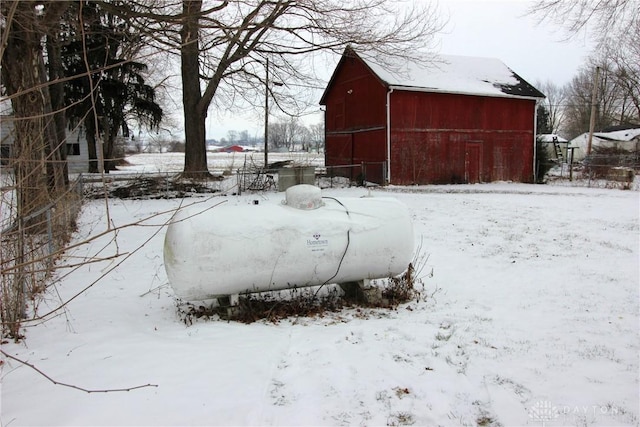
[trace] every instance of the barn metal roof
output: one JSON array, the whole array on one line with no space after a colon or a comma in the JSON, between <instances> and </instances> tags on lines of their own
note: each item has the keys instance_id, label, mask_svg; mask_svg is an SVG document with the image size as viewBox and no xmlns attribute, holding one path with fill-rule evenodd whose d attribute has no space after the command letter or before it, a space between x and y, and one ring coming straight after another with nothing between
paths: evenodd
<instances>
[{"instance_id":1,"label":"barn metal roof","mask_svg":"<svg viewBox=\"0 0 640 427\"><path fill-rule=\"evenodd\" d=\"M414 91L452 93L482 96L524 98L533 99L546 97L541 92L522 78L498 59L492 58L443 55L435 55L434 60L427 63L421 63L409 61L393 65L393 69L383 66L348 47L343 54L343 58L347 56L356 56L388 87L393 89ZM341 65L342 59L336 68L336 71Z\"/></svg>"}]
</instances>

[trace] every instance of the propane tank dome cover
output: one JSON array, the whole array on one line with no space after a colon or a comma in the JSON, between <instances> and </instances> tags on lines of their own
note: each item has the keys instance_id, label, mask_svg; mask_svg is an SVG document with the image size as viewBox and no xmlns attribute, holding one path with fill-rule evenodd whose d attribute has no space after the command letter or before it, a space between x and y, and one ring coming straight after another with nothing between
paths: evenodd
<instances>
[{"instance_id":1,"label":"propane tank dome cover","mask_svg":"<svg viewBox=\"0 0 640 427\"><path fill-rule=\"evenodd\" d=\"M321 193L321 189L315 186L306 184L300 184L288 188L285 193L285 199L284 204L293 208L304 210L311 210L319 208L323 205Z\"/></svg>"}]
</instances>

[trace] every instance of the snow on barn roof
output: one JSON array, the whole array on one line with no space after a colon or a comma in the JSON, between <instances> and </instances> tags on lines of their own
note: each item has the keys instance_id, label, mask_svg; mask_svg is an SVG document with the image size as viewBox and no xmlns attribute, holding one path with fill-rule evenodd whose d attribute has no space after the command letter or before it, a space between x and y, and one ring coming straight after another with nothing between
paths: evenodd
<instances>
[{"instance_id":1,"label":"snow on barn roof","mask_svg":"<svg viewBox=\"0 0 640 427\"><path fill-rule=\"evenodd\" d=\"M358 54L352 48L349 53L345 49L345 54L355 54L389 87L402 90L454 93L472 95L502 97L545 98L542 93L514 72L501 61L494 58L473 57L446 55L436 55L432 63L421 63L408 61L393 70L382 66Z\"/></svg>"}]
</instances>

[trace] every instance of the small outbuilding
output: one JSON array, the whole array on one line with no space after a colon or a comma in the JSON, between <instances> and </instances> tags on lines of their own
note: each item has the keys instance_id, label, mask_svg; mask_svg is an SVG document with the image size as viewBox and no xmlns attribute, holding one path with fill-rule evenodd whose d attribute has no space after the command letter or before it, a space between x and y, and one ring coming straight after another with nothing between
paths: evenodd
<instances>
[{"instance_id":1,"label":"small outbuilding","mask_svg":"<svg viewBox=\"0 0 640 427\"><path fill-rule=\"evenodd\" d=\"M637 158L640 151L640 128L626 128L622 129L606 129L600 132L593 133L591 142L593 153L603 152L618 153L618 154L625 153L633 155ZM581 161L585 159L588 149L589 132L586 132L569 141L569 146L575 149L574 161Z\"/></svg>"},{"instance_id":2,"label":"small outbuilding","mask_svg":"<svg viewBox=\"0 0 640 427\"><path fill-rule=\"evenodd\" d=\"M500 181L534 182L536 119L536 102L545 96L497 59L439 55L432 63L424 64L410 62L397 66L392 72L347 46L319 103L325 107L325 164L329 168L345 165L363 165L366 169L366 180L379 183L404 184L440 184Z\"/></svg>"}]
</instances>

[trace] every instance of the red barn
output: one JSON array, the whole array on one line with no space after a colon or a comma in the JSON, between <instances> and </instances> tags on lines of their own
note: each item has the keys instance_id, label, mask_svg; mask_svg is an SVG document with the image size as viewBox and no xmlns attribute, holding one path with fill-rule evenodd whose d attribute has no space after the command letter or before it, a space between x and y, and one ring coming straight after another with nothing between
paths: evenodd
<instances>
[{"instance_id":1,"label":"red barn","mask_svg":"<svg viewBox=\"0 0 640 427\"><path fill-rule=\"evenodd\" d=\"M433 64L406 63L392 72L358 54L349 46L344 52L319 103L325 106L325 166L366 165L366 181L397 184L439 184L501 181L534 182L536 101L545 96L497 59L453 56L439 56Z\"/></svg>"}]
</instances>

